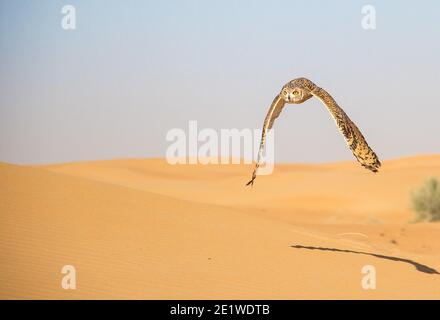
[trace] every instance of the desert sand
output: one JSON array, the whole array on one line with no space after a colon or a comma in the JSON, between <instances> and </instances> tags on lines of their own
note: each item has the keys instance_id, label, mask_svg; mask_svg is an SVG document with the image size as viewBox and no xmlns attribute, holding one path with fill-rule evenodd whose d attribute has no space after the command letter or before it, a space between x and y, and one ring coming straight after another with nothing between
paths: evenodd
<instances>
[{"instance_id":1,"label":"desert sand","mask_svg":"<svg viewBox=\"0 0 440 320\"><path fill-rule=\"evenodd\" d=\"M277 164L272 175L258 177L253 187L244 187L251 175L254 165L168 165L164 159L130 159L73 163L39 166L23 166L0 163L0 299L47 299L117 299L312 299L398 299L440 299L440 223L413 223L414 216L410 208L410 191L432 176L440 177L440 155L429 155L384 161L382 169L377 175L365 170L353 161L327 164ZM66 290L61 287L63 265L72 265L76 268L77 286L76 290ZM361 285L364 265L372 265L376 271L376 289L364 290Z\"/></svg>"}]
</instances>

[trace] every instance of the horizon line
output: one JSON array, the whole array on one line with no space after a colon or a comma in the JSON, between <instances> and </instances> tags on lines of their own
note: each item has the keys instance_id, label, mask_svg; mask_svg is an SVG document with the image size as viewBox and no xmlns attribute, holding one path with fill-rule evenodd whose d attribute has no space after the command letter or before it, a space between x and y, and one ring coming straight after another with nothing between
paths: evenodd
<instances>
[{"instance_id":1,"label":"horizon line","mask_svg":"<svg viewBox=\"0 0 440 320\"><path fill-rule=\"evenodd\" d=\"M122 157L120 158L92 159L86 160L56 162L44 163L14 163L0 160L0 164L4 164L22 166L37 167L72 164L100 162L123 161L142 161L155 160L157 161L162 160L166 163L166 157ZM186 165L190 166L199 165L213 165L217 166L222 165L250 165L255 164L255 161L248 161L243 158L231 157L204 157L199 159L214 159L218 160L218 163L213 163L203 164L199 163L171 164L172 165ZM324 162L287 162L283 161L279 162L275 161L274 165L330 165L348 163L352 162L357 164L356 159L351 160L340 160ZM407 159L434 157L440 157L440 153L434 153L426 154L422 153L422 154L399 156L401 157L394 157L381 160L381 162L385 162ZM221 159L229 159L228 163L220 163ZM186 157L187 160L196 158L198 157ZM232 163L232 160L239 161L239 163Z\"/></svg>"}]
</instances>

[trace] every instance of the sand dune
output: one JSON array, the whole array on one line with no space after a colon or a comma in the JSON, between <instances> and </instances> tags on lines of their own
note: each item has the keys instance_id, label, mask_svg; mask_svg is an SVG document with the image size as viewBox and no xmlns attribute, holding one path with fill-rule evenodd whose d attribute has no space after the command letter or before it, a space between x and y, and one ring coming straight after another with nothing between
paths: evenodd
<instances>
[{"instance_id":1,"label":"sand dune","mask_svg":"<svg viewBox=\"0 0 440 320\"><path fill-rule=\"evenodd\" d=\"M258 177L253 188L243 187L252 172L252 165L169 165L162 159L135 159L74 163L32 167L0 164L0 298L232 298L368 298L440 298L440 224L410 223L413 218L409 208L409 192L431 176L440 176L440 154L385 161L380 174L372 174L352 162L314 165L277 164L273 175ZM77 290L64 290L61 286L61 268L65 265L74 265L77 271ZM361 286L363 265L374 265L377 275L377 289L365 291Z\"/></svg>"}]
</instances>

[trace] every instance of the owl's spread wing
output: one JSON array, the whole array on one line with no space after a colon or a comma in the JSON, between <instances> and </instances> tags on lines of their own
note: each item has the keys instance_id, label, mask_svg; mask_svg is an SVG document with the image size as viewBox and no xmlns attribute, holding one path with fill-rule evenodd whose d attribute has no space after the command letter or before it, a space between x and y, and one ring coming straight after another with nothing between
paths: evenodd
<instances>
[{"instance_id":1,"label":"owl's spread wing","mask_svg":"<svg viewBox=\"0 0 440 320\"><path fill-rule=\"evenodd\" d=\"M265 118L263 126L261 139L256 165L252 175L252 179L245 185L253 185L254 180L256 179L257 171L259 167L262 156L264 149L267 131L272 128L275 120L280 114L285 104L285 103L281 96L277 95L274 99L269 109Z\"/></svg>"},{"instance_id":2,"label":"owl's spread wing","mask_svg":"<svg viewBox=\"0 0 440 320\"><path fill-rule=\"evenodd\" d=\"M330 94L321 88L317 87L311 93L320 100L321 100L330 112L336 123L340 131L343 135L349 147L359 163L366 168L376 173L381 165L381 164L375 152L371 149L360 131L343 110L330 95Z\"/></svg>"}]
</instances>

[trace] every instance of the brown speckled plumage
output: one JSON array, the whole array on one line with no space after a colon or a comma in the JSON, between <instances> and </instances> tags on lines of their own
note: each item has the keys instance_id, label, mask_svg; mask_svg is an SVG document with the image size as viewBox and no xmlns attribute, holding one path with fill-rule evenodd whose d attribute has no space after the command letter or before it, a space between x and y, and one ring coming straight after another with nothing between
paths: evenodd
<instances>
[{"instance_id":1,"label":"brown speckled plumage","mask_svg":"<svg viewBox=\"0 0 440 320\"><path fill-rule=\"evenodd\" d=\"M275 120L280 114L283 108L286 103L300 104L314 96L318 98L327 108L334 119L340 131L343 135L348 146L359 163L366 168L376 173L381 165L381 164L376 154L369 146L361 132L342 109L331 96L328 92L317 86L311 81L305 78L298 78L287 83L273 101L264 121L260 146L256 166L251 179L246 185L252 185L257 175L257 171L259 167L264 148L267 131L272 128Z\"/></svg>"}]
</instances>

